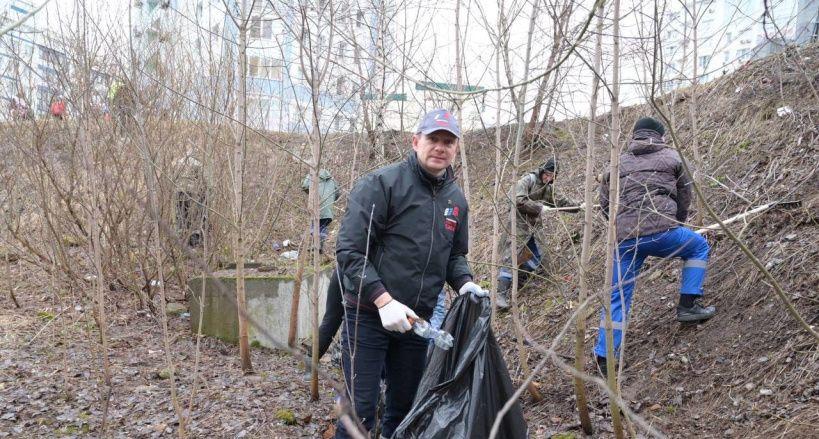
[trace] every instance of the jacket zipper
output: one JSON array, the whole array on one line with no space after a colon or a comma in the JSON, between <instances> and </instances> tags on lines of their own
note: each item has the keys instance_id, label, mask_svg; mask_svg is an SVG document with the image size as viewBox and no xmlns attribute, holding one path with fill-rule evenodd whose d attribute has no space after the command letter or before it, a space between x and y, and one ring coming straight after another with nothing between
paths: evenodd
<instances>
[{"instance_id":1,"label":"jacket zipper","mask_svg":"<svg viewBox=\"0 0 819 439\"><path fill-rule=\"evenodd\" d=\"M435 187L431 185L432 199L432 223L429 249L428 256L424 269L423 269L418 292L415 302L413 306L417 307L420 300L420 297L423 291L426 271L429 265L434 244L435 227L436 223L435 219L437 211L436 200L436 192Z\"/></svg>"}]
</instances>

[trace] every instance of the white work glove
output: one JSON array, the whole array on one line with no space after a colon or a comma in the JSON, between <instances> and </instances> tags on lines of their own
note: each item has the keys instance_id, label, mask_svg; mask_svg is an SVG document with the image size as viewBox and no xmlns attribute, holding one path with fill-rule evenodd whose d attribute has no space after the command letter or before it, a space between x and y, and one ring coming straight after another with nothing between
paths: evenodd
<instances>
[{"instance_id":1,"label":"white work glove","mask_svg":"<svg viewBox=\"0 0 819 439\"><path fill-rule=\"evenodd\" d=\"M542 219L546 219L546 218L553 209L551 207L544 205L543 205L541 210L540 215Z\"/></svg>"},{"instance_id":2,"label":"white work glove","mask_svg":"<svg viewBox=\"0 0 819 439\"><path fill-rule=\"evenodd\" d=\"M485 290L478 285L470 281L465 283L459 290L459 295L463 295L469 293L471 293L473 297L480 298L489 297L489 291Z\"/></svg>"},{"instance_id":3,"label":"white work glove","mask_svg":"<svg viewBox=\"0 0 819 439\"><path fill-rule=\"evenodd\" d=\"M388 330L403 333L411 329L411 324L409 323L408 316L414 319L419 319L419 317L408 307L393 298L386 304L378 309L379 316L383 327Z\"/></svg>"}]
</instances>

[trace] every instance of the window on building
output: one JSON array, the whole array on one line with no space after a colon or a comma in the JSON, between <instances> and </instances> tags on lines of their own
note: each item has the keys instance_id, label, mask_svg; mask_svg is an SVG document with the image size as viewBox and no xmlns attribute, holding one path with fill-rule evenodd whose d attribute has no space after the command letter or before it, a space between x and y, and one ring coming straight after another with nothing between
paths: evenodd
<instances>
[{"instance_id":1,"label":"window on building","mask_svg":"<svg viewBox=\"0 0 819 439\"><path fill-rule=\"evenodd\" d=\"M723 62L724 64L728 64L730 60L730 53L729 51L725 51L723 54Z\"/></svg>"},{"instance_id":2,"label":"window on building","mask_svg":"<svg viewBox=\"0 0 819 439\"><path fill-rule=\"evenodd\" d=\"M269 39L272 37L272 20L262 18L257 16L258 17L252 17L250 23L250 38L253 38L260 39L258 38Z\"/></svg>"},{"instance_id":3,"label":"window on building","mask_svg":"<svg viewBox=\"0 0 819 439\"><path fill-rule=\"evenodd\" d=\"M261 38L268 39L272 38L272 20L262 20Z\"/></svg>"},{"instance_id":4,"label":"window on building","mask_svg":"<svg viewBox=\"0 0 819 439\"><path fill-rule=\"evenodd\" d=\"M261 26L260 28L261 23L259 17L252 17L250 20L250 25L249 34L251 38L259 38L261 33Z\"/></svg>"},{"instance_id":5,"label":"window on building","mask_svg":"<svg viewBox=\"0 0 819 439\"><path fill-rule=\"evenodd\" d=\"M356 26L358 27L362 27L364 23L364 12L359 10L357 13L356 20Z\"/></svg>"},{"instance_id":6,"label":"window on building","mask_svg":"<svg viewBox=\"0 0 819 439\"><path fill-rule=\"evenodd\" d=\"M248 56L248 75L252 77L258 77L260 73L260 58L257 56Z\"/></svg>"},{"instance_id":7,"label":"window on building","mask_svg":"<svg viewBox=\"0 0 819 439\"><path fill-rule=\"evenodd\" d=\"M707 56L700 56L699 59L700 67L705 68L707 68L710 61L710 56L706 55Z\"/></svg>"},{"instance_id":8,"label":"window on building","mask_svg":"<svg viewBox=\"0 0 819 439\"><path fill-rule=\"evenodd\" d=\"M341 57L346 57L346 42L344 41L339 41L338 48L338 56Z\"/></svg>"},{"instance_id":9,"label":"window on building","mask_svg":"<svg viewBox=\"0 0 819 439\"><path fill-rule=\"evenodd\" d=\"M750 49L744 48L743 49L739 49L737 52L737 58L742 61L747 59L750 52Z\"/></svg>"},{"instance_id":10,"label":"window on building","mask_svg":"<svg viewBox=\"0 0 819 439\"><path fill-rule=\"evenodd\" d=\"M283 62L269 58L267 60L267 72L266 77L270 79L277 80L282 80L283 66Z\"/></svg>"},{"instance_id":11,"label":"window on building","mask_svg":"<svg viewBox=\"0 0 819 439\"><path fill-rule=\"evenodd\" d=\"M726 39L728 43L729 43L733 41L733 36L731 32L727 32L726 35Z\"/></svg>"},{"instance_id":12,"label":"window on building","mask_svg":"<svg viewBox=\"0 0 819 439\"><path fill-rule=\"evenodd\" d=\"M344 77L340 77L338 78L337 79L336 88L336 92L338 95L342 95L346 93L346 82Z\"/></svg>"}]
</instances>

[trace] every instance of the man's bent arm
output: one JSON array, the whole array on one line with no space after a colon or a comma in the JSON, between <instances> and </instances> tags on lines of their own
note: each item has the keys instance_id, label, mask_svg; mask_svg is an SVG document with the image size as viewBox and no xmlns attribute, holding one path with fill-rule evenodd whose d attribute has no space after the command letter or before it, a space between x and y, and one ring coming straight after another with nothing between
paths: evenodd
<instances>
[{"instance_id":1,"label":"man's bent arm","mask_svg":"<svg viewBox=\"0 0 819 439\"><path fill-rule=\"evenodd\" d=\"M534 176L531 174L527 174L519 179L514 188L515 204L518 211L523 214L534 215L538 215L542 209L542 205L539 201L534 201L529 198L529 194L533 183L531 180Z\"/></svg>"},{"instance_id":2,"label":"man's bent arm","mask_svg":"<svg viewBox=\"0 0 819 439\"><path fill-rule=\"evenodd\" d=\"M387 201L382 185L377 176L370 175L362 178L355 186L349 195L347 209L340 228L336 246L336 254L340 271L352 281L357 294L364 303L374 303L375 299L384 294L386 290L375 267L368 261L365 255L370 254L377 248L376 242L380 239L386 221ZM363 286L359 292L359 286Z\"/></svg>"}]
</instances>

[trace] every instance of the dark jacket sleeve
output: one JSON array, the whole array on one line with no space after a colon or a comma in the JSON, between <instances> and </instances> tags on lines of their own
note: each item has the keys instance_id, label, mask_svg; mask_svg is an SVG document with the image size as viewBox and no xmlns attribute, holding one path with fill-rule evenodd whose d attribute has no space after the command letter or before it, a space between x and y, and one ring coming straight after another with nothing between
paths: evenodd
<instances>
[{"instance_id":1,"label":"dark jacket sleeve","mask_svg":"<svg viewBox=\"0 0 819 439\"><path fill-rule=\"evenodd\" d=\"M543 204L537 201L532 200L529 196L531 191L533 174L526 174L516 182L514 189L514 195L516 208L520 213L528 215L539 215L543 208Z\"/></svg>"},{"instance_id":2,"label":"dark jacket sleeve","mask_svg":"<svg viewBox=\"0 0 819 439\"><path fill-rule=\"evenodd\" d=\"M692 191L691 187L692 183L681 161L677 166L676 175L677 180L676 183L677 196L676 200L677 206L676 219L680 222L685 222L688 217Z\"/></svg>"},{"instance_id":3,"label":"dark jacket sleeve","mask_svg":"<svg viewBox=\"0 0 819 439\"><path fill-rule=\"evenodd\" d=\"M368 175L359 180L349 195L346 213L341 223L336 246L336 255L340 270L355 285L355 291L365 303L371 303L386 290L376 269L367 259L365 255L373 255L376 249L387 220L388 199L378 175ZM359 292L359 285L363 286Z\"/></svg>"},{"instance_id":4,"label":"dark jacket sleeve","mask_svg":"<svg viewBox=\"0 0 819 439\"><path fill-rule=\"evenodd\" d=\"M599 198L601 211L606 219L608 219L609 215L609 172L606 172L602 177L600 184L599 194Z\"/></svg>"},{"instance_id":5,"label":"dark jacket sleeve","mask_svg":"<svg viewBox=\"0 0 819 439\"><path fill-rule=\"evenodd\" d=\"M340 188L338 184L338 183L333 180L334 190L334 201L338 201L338 200L340 197Z\"/></svg>"},{"instance_id":6,"label":"dark jacket sleeve","mask_svg":"<svg viewBox=\"0 0 819 439\"><path fill-rule=\"evenodd\" d=\"M464 209L465 213L458 228L455 233L447 267L447 283L457 292L467 281L472 281L473 277L465 256L468 252L468 239L469 229L468 231L469 216L468 209Z\"/></svg>"}]
</instances>

